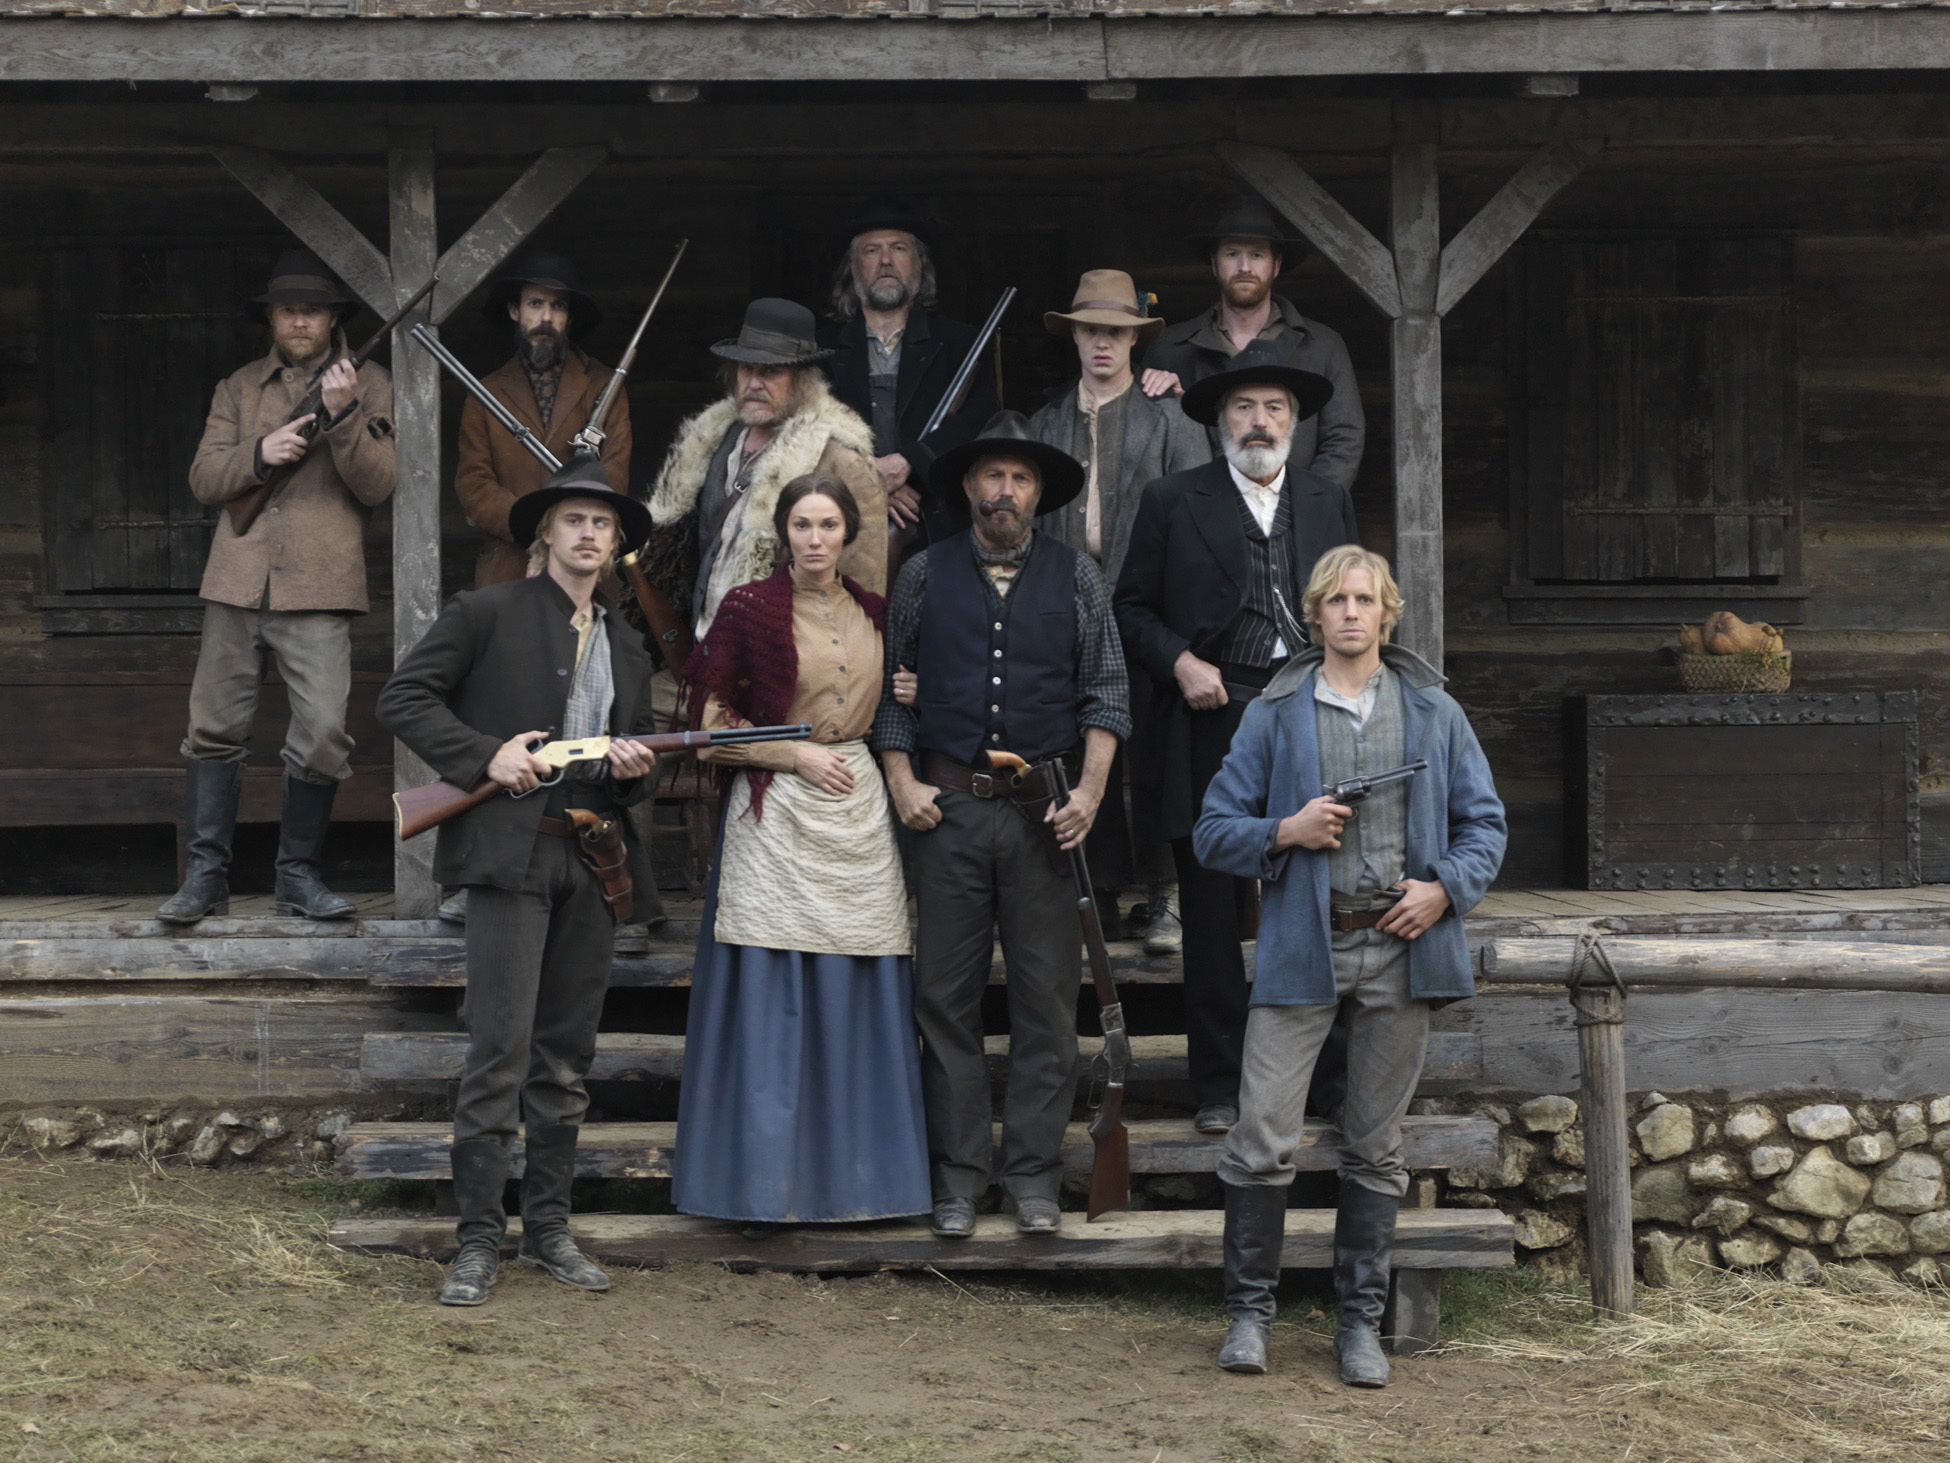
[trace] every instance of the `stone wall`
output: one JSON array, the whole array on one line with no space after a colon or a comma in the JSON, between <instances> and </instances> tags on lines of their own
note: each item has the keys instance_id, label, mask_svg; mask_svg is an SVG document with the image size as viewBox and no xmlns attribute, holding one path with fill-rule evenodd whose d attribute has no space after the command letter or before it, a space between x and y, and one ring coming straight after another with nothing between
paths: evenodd
<instances>
[{"instance_id":1,"label":"stone wall","mask_svg":"<svg viewBox=\"0 0 1950 1463\"><path fill-rule=\"evenodd\" d=\"M1773 1097L1729 1103L1650 1092L1633 1099L1630 1121L1634 1230L1641 1278L1652 1285L1676 1284L1700 1266L1771 1271L1796 1282L1813 1283L1831 1266L1924 1284L1950 1282L1950 1222L1944 1159L1950 1152L1950 1097L1846 1104L1832 1099ZM1419 1100L1411 1110L1422 1113L1476 1113L1492 1118L1501 1128L1495 1163L1442 1175L1437 1202L1452 1206L1501 1208L1513 1215L1521 1257L1565 1268L1581 1267L1583 1257L1584 1129L1576 1101L1548 1094L1518 1103L1469 1097Z\"/></svg>"},{"instance_id":2,"label":"stone wall","mask_svg":"<svg viewBox=\"0 0 1950 1463\"><path fill-rule=\"evenodd\" d=\"M219 1108L193 1104L160 1104L144 1107L113 1105L25 1109L0 1116L0 1152L28 1151L81 1158L146 1160L209 1167L244 1162L273 1169L309 1171L334 1160L333 1140L354 1121L434 1116L427 1101L387 1096L363 1096L332 1105L239 1105Z\"/></svg>"}]
</instances>

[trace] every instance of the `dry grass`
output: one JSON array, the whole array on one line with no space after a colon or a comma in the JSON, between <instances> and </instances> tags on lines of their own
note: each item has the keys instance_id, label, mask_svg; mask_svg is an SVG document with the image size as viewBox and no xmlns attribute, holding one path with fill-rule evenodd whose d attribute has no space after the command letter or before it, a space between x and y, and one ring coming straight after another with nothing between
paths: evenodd
<instances>
[{"instance_id":1,"label":"dry grass","mask_svg":"<svg viewBox=\"0 0 1950 1463\"><path fill-rule=\"evenodd\" d=\"M1950 1296L1940 1286L1922 1290L1896 1284L1807 1287L1733 1273L1717 1273L1681 1289L1639 1291L1638 1315L1627 1323L1591 1324L1587 1299L1567 1290L1539 1291L1526 1333L1454 1342L1447 1350L1489 1356L1527 1368L1616 1369L1621 1375L1595 1389L1603 1402L1637 1400L1717 1418L1716 1433L1786 1424L1797 1438L1793 1451L1754 1451L1751 1437L1728 1457L1821 1457L1920 1459L1950 1457Z\"/></svg>"}]
</instances>

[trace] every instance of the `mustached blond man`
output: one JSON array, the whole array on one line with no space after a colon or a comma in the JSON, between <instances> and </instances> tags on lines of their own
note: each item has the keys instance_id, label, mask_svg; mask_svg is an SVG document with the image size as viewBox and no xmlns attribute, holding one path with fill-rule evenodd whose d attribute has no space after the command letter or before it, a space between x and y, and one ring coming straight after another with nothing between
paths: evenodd
<instances>
[{"instance_id":1,"label":"mustached blond man","mask_svg":"<svg viewBox=\"0 0 1950 1463\"><path fill-rule=\"evenodd\" d=\"M1344 1383L1384 1387L1390 1374L1380 1335L1398 1207L1410 1179L1401 1154L1401 1122L1423 1069L1432 1002L1467 998L1474 988L1460 916L1479 901L1500 867L1506 844L1505 814L1477 739L1438 671L1388 639L1404 605L1385 558L1350 544L1329 550L1316 562L1302 601L1312 640L1250 706L1205 799L1193 840L1206 866L1263 882L1257 967L1244 1043L1239 1121L1230 1129L1220 1169L1226 1195L1224 1255L1228 1334L1217 1363L1230 1371L1265 1372L1287 1203L1311 1073L1339 1008L1349 1011L1348 1092L1340 1117L1340 1196L1334 1247L1339 1312L1334 1349ZM1324 792L1335 784L1404 767L1421 759L1426 769L1376 790L1356 811Z\"/></svg>"}]
</instances>

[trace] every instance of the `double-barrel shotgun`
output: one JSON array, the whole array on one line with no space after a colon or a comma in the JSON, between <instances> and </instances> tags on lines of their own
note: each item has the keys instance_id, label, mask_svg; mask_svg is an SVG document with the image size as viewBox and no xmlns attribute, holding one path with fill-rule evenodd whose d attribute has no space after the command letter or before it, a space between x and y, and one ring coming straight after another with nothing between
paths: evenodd
<instances>
[{"instance_id":1,"label":"double-barrel shotgun","mask_svg":"<svg viewBox=\"0 0 1950 1463\"><path fill-rule=\"evenodd\" d=\"M530 747L530 754L557 770L554 776L537 785L550 788L560 782L571 764L604 759L614 741L628 742L659 755L679 753L704 747L809 739L813 730L808 723L786 725L691 731L617 737L604 736L541 742ZM508 790L485 776L469 790L442 780L394 794L398 837L410 839Z\"/></svg>"},{"instance_id":2,"label":"double-barrel shotgun","mask_svg":"<svg viewBox=\"0 0 1950 1463\"><path fill-rule=\"evenodd\" d=\"M1016 287L1008 286L1002 293L919 435L923 440L937 430L949 414L958 408L980 359L996 335L1003 318L1018 293Z\"/></svg>"},{"instance_id":3,"label":"double-barrel shotgun","mask_svg":"<svg viewBox=\"0 0 1950 1463\"><path fill-rule=\"evenodd\" d=\"M260 484L226 503L225 510L237 537L247 533L274 494L302 465L305 458L301 457L274 469ZM322 377L336 363L336 358L320 368L311 381L307 393L288 418L286 425L305 420L297 430L308 444L314 440L324 425ZM436 272L350 358L354 371L362 366L414 308L430 294L440 279Z\"/></svg>"}]
</instances>

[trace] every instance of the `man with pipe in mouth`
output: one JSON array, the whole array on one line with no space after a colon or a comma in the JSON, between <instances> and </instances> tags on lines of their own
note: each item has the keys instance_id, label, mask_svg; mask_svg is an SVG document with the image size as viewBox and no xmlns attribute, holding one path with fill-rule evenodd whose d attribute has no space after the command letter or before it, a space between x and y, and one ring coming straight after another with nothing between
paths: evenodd
<instances>
[{"instance_id":1,"label":"man with pipe in mouth","mask_svg":"<svg viewBox=\"0 0 1950 1463\"><path fill-rule=\"evenodd\" d=\"M1076 889L1063 850L1081 844L1091 829L1118 744L1130 731L1125 663L1104 578L1090 557L1034 529L1036 514L1068 505L1084 487L1084 470L1067 452L1036 440L1020 413L1002 412L974 440L939 457L929 483L946 503L960 502L967 528L912 557L900 572L887 619L884 691L873 734L899 818L910 831L918 915L914 1007L922 1041L922 1076L936 1236L962 1239L974 1233L977 1201L990 1185L992 1138L980 1011L998 929L1006 961L1011 1034L999 1177L1024 1234L1059 1230L1060 1151L1074 1092L1078 958ZM1047 763L1082 752L1070 801L1058 808ZM1032 765L1019 779L991 769L989 752L1012 752ZM897 701L893 677L902 665L916 673L919 691L912 706Z\"/></svg>"},{"instance_id":2,"label":"man with pipe in mouth","mask_svg":"<svg viewBox=\"0 0 1950 1463\"><path fill-rule=\"evenodd\" d=\"M579 1289L606 1290L610 1280L578 1250L567 1228L579 1127L589 1102L585 1086L612 961L615 920L628 915L630 891L618 819L654 787L655 757L628 742L613 742L602 761L576 762L560 780L528 749L539 741L655 732L649 653L598 586L620 554L641 547L652 528L646 506L611 489L598 463L579 457L513 504L508 526L537 573L457 595L395 671L377 701L380 722L448 782L469 789L486 777L508 790L441 824L433 872L443 884L468 889L467 989L461 1013L470 1039L455 1107L452 1165L460 1249L439 1294L443 1305L481 1305L495 1282L506 1221L502 1200L518 1131L525 1131L520 1259Z\"/></svg>"}]
</instances>

